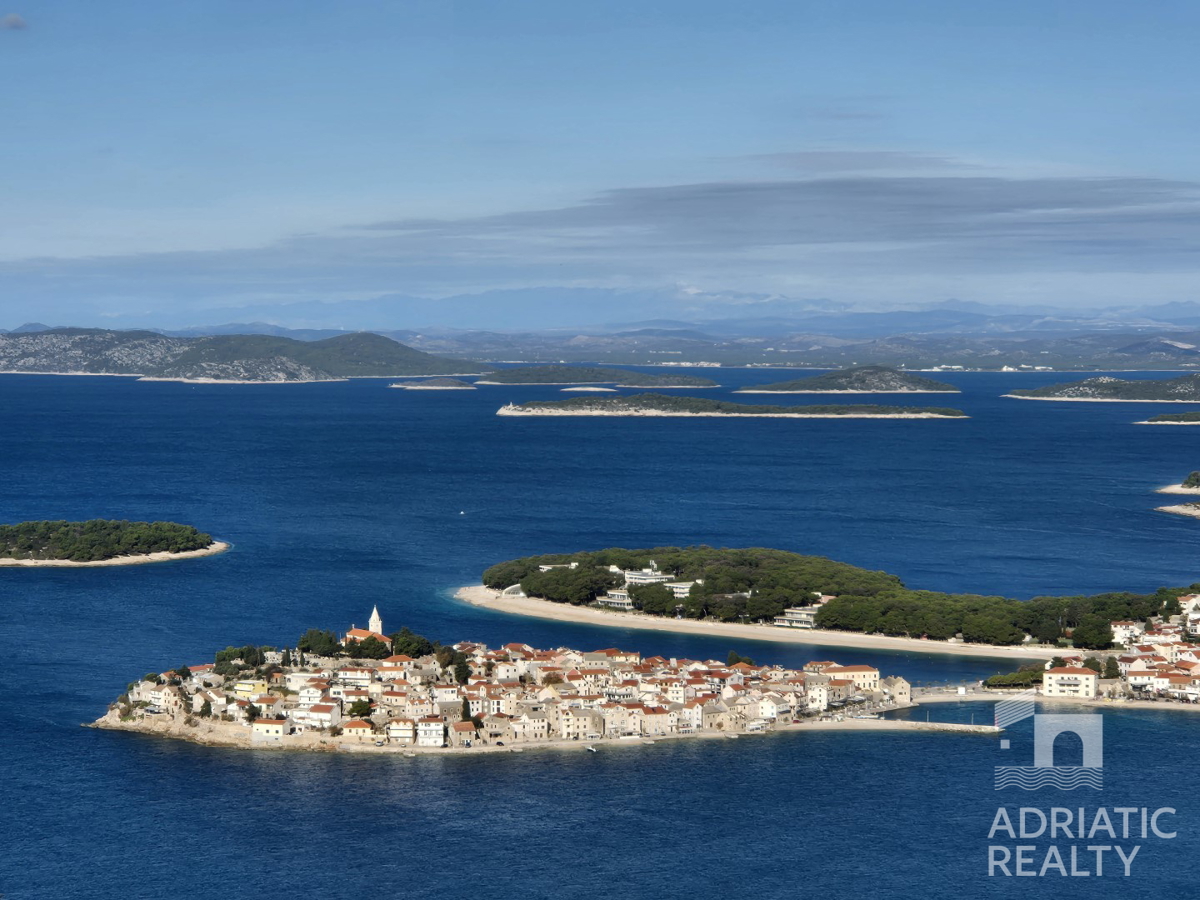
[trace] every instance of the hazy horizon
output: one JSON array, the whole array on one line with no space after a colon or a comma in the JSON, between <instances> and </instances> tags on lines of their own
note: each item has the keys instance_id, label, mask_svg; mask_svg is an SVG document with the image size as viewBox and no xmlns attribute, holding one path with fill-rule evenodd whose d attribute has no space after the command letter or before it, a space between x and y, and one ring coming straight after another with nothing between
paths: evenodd
<instances>
[{"instance_id":1,"label":"hazy horizon","mask_svg":"<svg viewBox=\"0 0 1200 900\"><path fill-rule=\"evenodd\" d=\"M282 3L52 4L31 0L0 23L0 72L21 89L6 97L5 211L0 220L0 317L7 323L180 327L256 319L305 326L304 305L330 326L339 316L314 304L344 304L348 328L360 304L385 298L395 309L385 327L561 327L630 319L706 320L823 307L885 311L956 302L1081 311L1191 301L1200 260L1200 178L1191 149L1200 131L1190 95L1200 8L1170 3L967 6L947 0L898 5L872 0L849 7L772 3L737 9L715 3L568 5L542 3L309 7Z\"/></svg>"}]
</instances>

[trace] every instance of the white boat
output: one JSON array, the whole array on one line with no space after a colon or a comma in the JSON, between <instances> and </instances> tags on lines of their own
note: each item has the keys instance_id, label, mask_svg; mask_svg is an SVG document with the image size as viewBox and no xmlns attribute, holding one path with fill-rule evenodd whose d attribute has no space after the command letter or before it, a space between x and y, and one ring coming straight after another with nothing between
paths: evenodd
<instances>
[{"instance_id":1,"label":"white boat","mask_svg":"<svg viewBox=\"0 0 1200 900\"><path fill-rule=\"evenodd\" d=\"M584 748L589 752L597 753L597 749L593 746L592 745L588 745Z\"/></svg>"}]
</instances>

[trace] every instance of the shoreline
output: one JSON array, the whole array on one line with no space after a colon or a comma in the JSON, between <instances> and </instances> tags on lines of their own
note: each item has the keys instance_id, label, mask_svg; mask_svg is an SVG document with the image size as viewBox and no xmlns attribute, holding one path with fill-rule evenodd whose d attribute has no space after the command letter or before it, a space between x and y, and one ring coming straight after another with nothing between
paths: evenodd
<instances>
[{"instance_id":1,"label":"shoreline","mask_svg":"<svg viewBox=\"0 0 1200 900\"><path fill-rule=\"evenodd\" d=\"M347 378L309 379L279 380L252 380L230 379L174 377L144 376L138 376L137 381L144 382L176 383L191 384L223 384L246 385L274 385L332 383L345 382L351 380Z\"/></svg>"},{"instance_id":2,"label":"shoreline","mask_svg":"<svg viewBox=\"0 0 1200 900\"><path fill-rule=\"evenodd\" d=\"M1184 426L1200 425L1200 421L1159 421L1143 420L1131 423L1137 425L1144 425L1159 426L1163 425Z\"/></svg>"},{"instance_id":3,"label":"shoreline","mask_svg":"<svg viewBox=\"0 0 1200 900\"><path fill-rule=\"evenodd\" d=\"M1184 487L1181 483L1174 485L1169 485L1158 489L1154 492L1162 494L1185 495L1195 495L1200 494L1200 487L1196 488L1192 488Z\"/></svg>"},{"instance_id":4,"label":"shoreline","mask_svg":"<svg viewBox=\"0 0 1200 900\"><path fill-rule=\"evenodd\" d=\"M601 382L500 382L484 380L480 380L473 383L477 385L512 387L583 387L612 385L612 389L620 388L629 389L654 390L663 389L712 389L720 387L720 385L685 385L681 384L663 385L644 385L628 384L611 381Z\"/></svg>"},{"instance_id":5,"label":"shoreline","mask_svg":"<svg viewBox=\"0 0 1200 900\"><path fill-rule=\"evenodd\" d=\"M583 751L590 748L638 747L666 742L752 738L773 734L843 731L930 732L979 734L998 734L1001 730L992 725L977 725L901 719L809 719L759 732L732 732L710 731L688 734L644 736L636 739L602 738L591 740L570 740L564 739L524 742L500 746L484 744L470 747L422 747L404 744L375 743L376 738L365 740L311 732L277 739L254 739L249 728L219 721L201 720L193 728L170 716L122 723L111 710L92 723L82 723L82 727L139 734L153 738L184 741L204 746L249 750L334 753L364 753L412 757L433 756L472 756L539 751Z\"/></svg>"},{"instance_id":6,"label":"shoreline","mask_svg":"<svg viewBox=\"0 0 1200 900\"><path fill-rule=\"evenodd\" d=\"M771 390L746 388L731 392L737 394L796 394L813 395L832 394L837 395L856 394L860 395L883 394L895 395L916 394L936 394L940 395L961 394L962 392L958 390L937 391L933 390L859 390L847 389L825 390Z\"/></svg>"},{"instance_id":7,"label":"shoreline","mask_svg":"<svg viewBox=\"0 0 1200 900\"><path fill-rule=\"evenodd\" d=\"M11 558L0 558L0 567L29 568L128 566L165 562L216 555L228 551L232 546L229 542L215 541L207 547L197 550L174 553L165 551L146 554L116 557L103 560L90 561L17 559Z\"/></svg>"},{"instance_id":8,"label":"shoreline","mask_svg":"<svg viewBox=\"0 0 1200 900\"><path fill-rule=\"evenodd\" d=\"M1200 518L1200 507L1184 505L1168 505L1154 508L1158 511L1190 517Z\"/></svg>"},{"instance_id":9,"label":"shoreline","mask_svg":"<svg viewBox=\"0 0 1200 900\"><path fill-rule=\"evenodd\" d=\"M1013 394L1001 394L1001 398L1042 401L1061 402L1086 402L1119 403L1200 403L1200 399L1176 399L1166 400L1144 399L1112 398L1082 397L1061 397L1029 396Z\"/></svg>"},{"instance_id":10,"label":"shoreline","mask_svg":"<svg viewBox=\"0 0 1200 900\"><path fill-rule=\"evenodd\" d=\"M1039 693L1033 702L1064 705L1079 705L1099 708L1141 710L1174 710L1190 712L1200 712L1200 703L1195 704L1170 701L1155 701L1101 698L1089 699L1062 697L1047 697ZM918 707L928 704L937 704L955 702L1000 702L1014 697L1019 691L984 691L976 690L963 695L948 693L941 693L929 695L917 695L912 698L913 704Z\"/></svg>"},{"instance_id":11,"label":"shoreline","mask_svg":"<svg viewBox=\"0 0 1200 900\"><path fill-rule=\"evenodd\" d=\"M482 585L460 587L452 596L474 606L510 614L575 623L671 632L712 637L727 637L769 642L809 644L858 649L1001 658L1051 658L1064 652L1061 648L1034 648L973 644L951 644L940 641L816 629L790 629L769 625L755 625L657 617L553 602L525 597L507 597Z\"/></svg>"},{"instance_id":12,"label":"shoreline","mask_svg":"<svg viewBox=\"0 0 1200 900\"><path fill-rule=\"evenodd\" d=\"M709 412L703 413L658 411L654 410L633 410L616 412L600 410L571 410L534 408L530 409L515 409L503 407L495 414L499 416L528 417L680 417L748 418L829 419L929 419L962 420L969 419L969 416L951 416L929 413L871 414L864 413L830 414L778 413L729 413Z\"/></svg>"}]
</instances>

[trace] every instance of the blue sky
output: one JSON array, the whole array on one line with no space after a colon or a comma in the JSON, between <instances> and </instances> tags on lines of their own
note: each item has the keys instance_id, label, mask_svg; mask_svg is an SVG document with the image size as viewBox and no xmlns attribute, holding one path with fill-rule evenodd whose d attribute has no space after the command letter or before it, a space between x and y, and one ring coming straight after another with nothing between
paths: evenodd
<instances>
[{"instance_id":1,"label":"blue sky","mask_svg":"<svg viewBox=\"0 0 1200 900\"><path fill-rule=\"evenodd\" d=\"M1087 307L1193 300L1200 254L1196 37L1200 4L1088 2L977 4L957 2L622 3L284 2L14 2L0 17L0 100L5 126L0 148L0 327L22 322L188 324L228 321L249 310L288 324L288 304L497 292L487 327L534 325L521 291L536 288L601 288L645 298L647 313L705 318L736 310L768 313L782 302L827 300L876 310L948 300ZM399 305L391 328L437 324L436 304ZM603 319L602 303L577 310L581 323Z\"/></svg>"}]
</instances>

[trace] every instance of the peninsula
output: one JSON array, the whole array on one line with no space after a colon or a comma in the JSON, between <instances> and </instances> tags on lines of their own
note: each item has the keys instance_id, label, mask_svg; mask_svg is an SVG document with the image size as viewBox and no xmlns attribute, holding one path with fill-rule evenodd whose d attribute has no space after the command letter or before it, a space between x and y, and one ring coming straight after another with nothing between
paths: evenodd
<instances>
[{"instance_id":1,"label":"peninsula","mask_svg":"<svg viewBox=\"0 0 1200 900\"><path fill-rule=\"evenodd\" d=\"M311 630L289 649L249 646L217 652L214 662L184 666L135 680L92 726L224 746L321 751L399 752L404 755L457 753L516 752L537 747L593 750L670 739L733 737L779 731L815 731L847 728L992 733L1000 730L990 725L961 725L883 718L881 713L912 706L910 683L902 677L884 677L876 666L813 661L798 669L760 665L732 650L725 661L667 658L610 648L587 652L564 647L543 650L517 642L494 648L470 641L441 646L405 629L385 637L377 609L367 629L351 628L341 640L331 632Z\"/></svg>"},{"instance_id":2,"label":"peninsula","mask_svg":"<svg viewBox=\"0 0 1200 900\"><path fill-rule=\"evenodd\" d=\"M763 385L756 385L740 389L734 393L773 393L794 394L817 393L958 393L959 389L949 384L887 367L875 366L861 366L820 375Z\"/></svg>"},{"instance_id":3,"label":"peninsula","mask_svg":"<svg viewBox=\"0 0 1200 900\"><path fill-rule=\"evenodd\" d=\"M407 382L390 384L388 388L396 388L408 390L477 390L473 384L454 378L438 377Z\"/></svg>"},{"instance_id":4,"label":"peninsula","mask_svg":"<svg viewBox=\"0 0 1200 900\"><path fill-rule=\"evenodd\" d=\"M645 393L621 397L579 397L558 401L536 401L519 404L509 404L498 410L497 415L506 416L610 416L802 418L862 418L931 419L968 418L961 410L947 408L879 406L875 405L825 405L781 406L734 403L700 398Z\"/></svg>"},{"instance_id":5,"label":"peninsula","mask_svg":"<svg viewBox=\"0 0 1200 900\"><path fill-rule=\"evenodd\" d=\"M1154 380L1128 380L1107 376L1101 376L1028 390L1014 390L1002 396L1017 399L1108 402L1200 402L1200 374L1189 374L1177 378Z\"/></svg>"},{"instance_id":6,"label":"peninsula","mask_svg":"<svg viewBox=\"0 0 1200 900\"><path fill-rule=\"evenodd\" d=\"M1121 641L1118 625L1178 614L1184 599L1198 595L1200 583L1186 588L1163 588L1152 594L1117 593L1075 597L1037 597L1027 602L1004 597L911 590L895 576L826 559L766 548L697 547L613 548L597 551L526 557L497 564L483 572L483 586L465 589L458 596L478 605L519 614L592 623L781 640L941 652L1050 655L1062 647L1105 649Z\"/></svg>"},{"instance_id":7,"label":"peninsula","mask_svg":"<svg viewBox=\"0 0 1200 900\"><path fill-rule=\"evenodd\" d=\"M227 550L229 545L189 526L168 522L136 522L98 519L77 522L61 521L33 521L12 525L0 525L0 567L61 567L131 565L211 555Z\"/></svg>"},{"instance_id":8,"label":"peninsula","mask_svg":"<svg viewBox=\"0 0 1200 900\"><path fill-rule=\"evenodd\" d=\"M564 366L533 366L511 368L494 371L483 380L475 381L481 385L564 385L612 384L620 387L635 388L709 388L718 386L716 382L706 378L676 374L664 375L648 374L615 368Z\"/></svg>"},{"instance_id":9,"label":"peninsula","mask_svg":"<svg viewBox=\"0 0 1200 900\"><path fill-rule=\"evenodd\" d=\"M1184 412L1182 413L1171 413L1156 415L1147 420L1135 423L1135 424L1152 425L1200 425L1200 412Z\"/></svg>"},{"instance_id":10,"label":"peninsula","mask_svg":"<svg viewBox=\"0 0 1200 900\"><path fill-rule=\"evenodd\" d=\"M1167 486L1157 489L1157 493L1170 494L1200 494L1200 471L1193 471L1180 483Z\"/></svg>"},{"instance_id":11,"label":"peninsula","mask_svg":"<svg viewBox=\"0 0 1200 900\"><path fill-rule=\"evenodd\" d=\"M23 333L0 334L0 374L80 374L141 376L144 380L213 383L290 383L344 380L353 377L382 377L416 375L450 375L476 373L487 369L475 364L433 356L374 333L351 333L313 342L265 335L218 335L194 338L171 337L154 332L67 328Z\"/></svg>"}]
</instances>

